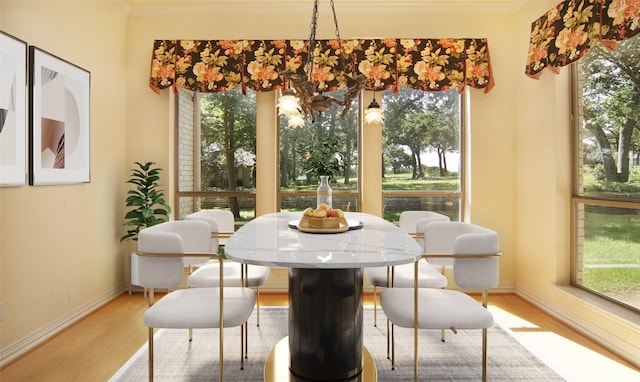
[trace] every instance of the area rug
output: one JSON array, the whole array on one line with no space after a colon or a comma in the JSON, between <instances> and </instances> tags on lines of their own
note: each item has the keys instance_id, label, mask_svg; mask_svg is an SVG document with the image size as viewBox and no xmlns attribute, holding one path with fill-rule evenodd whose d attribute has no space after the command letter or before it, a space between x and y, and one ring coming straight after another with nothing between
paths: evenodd
<instances>
[{"instance_id":1,"label":"area rug","mask_svg":"<svg viewBox=\"0 0 640 382\"><path fill-rule=\"evenodd\" d=\"M189 343L186 330L162 329L155 334L155 381L218 381L218 329L204 329L194 330L193 341ZM460 330L457 334L447 331L445 343L440 341L440 331L421 330L419 340L420 363L419 374L421 381L481 381L481 330ZM288 311L286 307L260 307L260 327L256 326L256 311L249 320L249 358L245 360L244 370L240 370L240 328L224 329L224 365L225 381L263 381L264 362L272 348L287 335ZM565 381L527 350L505 330L495 323L488 333L488 380L493 381ZM396 369L391 371L390 362L387 358L386 321L382 311L378 308L378 327L373 327L373 308L364 308L363 342L371 354L377 367L378 381L413 381L413 329L396 328ZM146 344L109 380L113 382L148 381L147 345Z\"/></svg>"}]
</instances>

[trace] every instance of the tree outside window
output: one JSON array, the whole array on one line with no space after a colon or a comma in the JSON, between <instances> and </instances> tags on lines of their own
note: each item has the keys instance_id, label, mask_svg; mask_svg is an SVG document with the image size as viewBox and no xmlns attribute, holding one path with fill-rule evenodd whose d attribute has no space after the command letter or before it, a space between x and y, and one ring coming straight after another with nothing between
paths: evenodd
<instances>
[{"instance_id":1,"label":"tree outside window","mask_svg":"<svg viewBox=\"0 0 640 382\"><path fill-rule=\"evenodd\" d=\"M222 208L231 210L237 220L248 220L253 218L255 209L256 149L256 92L249 91L244 96L239 88L231 91L216 93L197 94L181 89L178 98L179 107L178 124L178 205L178 217L202 209Z\"/></svg>"},{"instance_id":2,"label":"tree outside window","mask_svg":"<svg viewBox=\"0 0 640 382\"><path fill-rule=\"evenodd\" d=\"M385 218L395 222L403 210L428 210L448 215L453 220L459 220L460 212L461 180L461 97L456 90L433 92L427 92L401 87L397 94L385 90L382 98L385 111L385 119L383 127L383 188L385 208Z\"/></svg>"}]
</instances>

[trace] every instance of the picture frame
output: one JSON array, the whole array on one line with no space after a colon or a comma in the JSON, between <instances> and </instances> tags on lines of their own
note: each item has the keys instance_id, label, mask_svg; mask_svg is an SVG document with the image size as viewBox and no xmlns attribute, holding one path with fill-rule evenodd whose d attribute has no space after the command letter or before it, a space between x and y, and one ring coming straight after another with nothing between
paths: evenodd
<instances>
[{"instance_id":1,"label":"picture frame","mask_svg":"<svg viewBox=\"0 0 640 382\"><path fill-rule=\"evenodd\" d=\"M27 180L27 56L27 43L0 30L0 187L17 186L25 185Z\"/></svg>"},{"instance_id":2,"label":"picture frame","mask_svg":"<svg viewBox=\"0 0 640 382\"><path fill-rule=\"evenodd\" d=\"M29 131L30 135L29 156L29 185L53 185L86 183L90 182L90 72L82 68L34 46L29 46L29 53Z\"/></svg>"}]
</instances>

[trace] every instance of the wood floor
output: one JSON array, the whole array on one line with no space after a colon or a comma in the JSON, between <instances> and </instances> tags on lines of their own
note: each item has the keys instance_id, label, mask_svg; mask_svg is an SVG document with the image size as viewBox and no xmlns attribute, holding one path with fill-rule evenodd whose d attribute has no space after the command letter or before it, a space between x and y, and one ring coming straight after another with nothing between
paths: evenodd
<instances>
[{"instance_id":1,"label":"wood floor","mask_svg":"<svg viewBox=\"0 0 640 382\"><path fill-rule=\"evenodd\" d=\"M147 330L142 324L142 317L147 305L146 300L141 293L124 294L101 308L28 354L0 370L0 382L58 381L106 381L147 341ZM535 354L568 381L640 381L640 370L633 368L626 362L551 317L516 295L490 295L490 308L499 323L513 331L515 337ZM287 296L283 294L267 294L261 293L261 305L287 306ZM373 298L369 294L365 298L365 304L372 304Z\"/></svg>"}]
</instances>

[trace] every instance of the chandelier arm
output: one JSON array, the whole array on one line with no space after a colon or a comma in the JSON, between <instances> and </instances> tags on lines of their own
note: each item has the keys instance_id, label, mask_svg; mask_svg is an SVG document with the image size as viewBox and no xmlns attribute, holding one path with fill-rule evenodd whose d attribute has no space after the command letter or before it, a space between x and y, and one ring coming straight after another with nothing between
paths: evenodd
<instances>
[{"instance_id":1,"label":"chandelier arm","mask_svg":"<svg viewBox=\"0 0 640 382\"><path fill-rule=\"evenodd\" d=\"M303 115L311 118L311 123L315 122L316 115L328 110L335 104L343 107L341 117L345 118L354 100L358 98L366 82L365 76L361 74L356 74L356 70L352 67L352 72L348 74L348 64L344 52L344 46L340 34L334 0L330 0L330 4L334 22L337 41L338 61L337 66L334 70L336 74L345 78L338 78L339 82L344 81L347 87L342 101L322 93L324 89L320 90L318 83L314 83L315 50L317 44L316 37L319 4L319 0L314 0L314 4L310 27L309 45L304 69L306 76L289 71L285 71L284 75L290 82L295 92L291 91L282 94L279 105L280 110L279 114L289 116L289 126L294 127L304 125ZM375 92L373 104L368 109L380 109L375 102Z\"/></svg>"},{"instance_id":2,"label":"chandelier arm","mask_svg":"<svg viewBox=\"0 0 640 382\"><path fill-rule=\"evenodd\" d=\"M344 51L342 41L340 34L338 23L337 16L334 5L334 1L330 0L330 4L333 15L334 22L335 28L335 33L340 51L340 60L339 60L342 65L342 71L346 70L346 62L344 56Z\"/></svg>"},{"instance_id":3,"label":"chandelier arm","mask_svg":"<svg viewBox=\"0 0 640 382\"><path fill-rule=\"evenodd\" d=\"M319 0L314 0L314 4L310 29L309 44L306 61L305 68L307 71L307 76L309 83L312 83L315 51L316 43L316 34L317 26L318 12Z\"/></svg>"}]
</instances>

